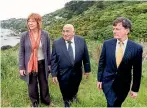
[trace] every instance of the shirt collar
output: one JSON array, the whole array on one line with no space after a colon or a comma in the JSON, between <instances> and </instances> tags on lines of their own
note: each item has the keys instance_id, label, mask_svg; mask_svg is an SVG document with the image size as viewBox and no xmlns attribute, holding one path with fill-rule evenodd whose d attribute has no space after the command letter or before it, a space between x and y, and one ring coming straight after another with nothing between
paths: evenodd
<instances>
[{"instance_id":1,"label":"shirt collar","mask_svg":"<svg viewBox=\"0 0 147 108\"><path fill-rule=\"evenodd\" d=\"M123 45L126 45L128 40L128 37L127 39L123 41ZM118 45L120 41L117 39L117 43Z\"/></svg>"},{"instance_id":2,"label":"shirt collar","mask_svg":"<svg viewBox=\"0 0 147 108\"><path fill-rule=\"evenodd\" d=\"M71 41L71 43L74 43L74 36ZM68 41L65 42L68 43Z\"/></svg>"}]
</instances>

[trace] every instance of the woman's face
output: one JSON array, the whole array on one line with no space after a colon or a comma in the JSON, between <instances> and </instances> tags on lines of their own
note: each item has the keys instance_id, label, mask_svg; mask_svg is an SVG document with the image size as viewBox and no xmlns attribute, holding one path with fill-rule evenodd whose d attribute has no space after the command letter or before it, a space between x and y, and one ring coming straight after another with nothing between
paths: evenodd
<instances>
[{"instance_id":1,"label":"woman's face","mask_svg":"<svg viewBox=\"0 0 147 108\"><path fill-rule=\"evenodd\" d=\"M36 23L35 19L29 19L27 23L28 23L28 26L30 30L38 29L37 28L37 21Z\"/></svg>"}]
</instances>

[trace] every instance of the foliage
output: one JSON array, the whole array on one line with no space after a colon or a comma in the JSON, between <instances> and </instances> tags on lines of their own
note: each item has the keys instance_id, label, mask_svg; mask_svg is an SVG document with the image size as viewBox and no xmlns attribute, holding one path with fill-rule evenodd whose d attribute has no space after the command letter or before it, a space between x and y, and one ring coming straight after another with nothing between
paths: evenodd
<instances>
[{"instance_id":1,"label":"foliage","mask_svg":"<svg viewBox=\"0 0 147 108\"><path fill-rule=\"evenodd\" d=\"M96 77L98 62L98 58L100 54L101 48L101 43L106 39L112 38L112 22L116 17L121 16L129 18L132 22L133 27L132 32L128 37L132 39L138 41L142 40L147 42L147 2L143 1L71 1L65 5L65 8L60 9L52 13L47 14L43 16L43 29L47 30L50 34L51 42L61 36L61 33L63 25L69 23L73 24L75 28L76 34L84 36L88 45L91 61L91 65L92 71L90 76L88 80L83 77L78 94L78 97L81 103L73 103L72 106L75 107L106 107L106 101L103 93L98 91L96 87ZM30 102L27 91L27 86L24 82L19 79L18 68L18 45L10 50L1 51L1 103L2 107L30 107ZM146 74L147 66L146 60L143 64L143 74L141 86L137 99L131 99L129 96L122 106L125 107L131 106L136 107L147 107L147 102L145 101L147 96L146 88L147 89L146 83L147 81L147 72ZM14 29L20 32L27 30L26 25L26 19L16 19L12 18L12 19L1 21L1 26L4 28ZM52 102L57 106L63 106L61 94L58 85L53 85L50 76L49 80L49 84L51 97ZM41 104L40 106L46 106Z\"/></svg>"},{"instance_id":2,"label":"foliage","mask_svg":"<svg viewBox=\"0 0 147 108\"><path fill-rule=\"evenodd\" d=\"M1 107L30 107L30 101L28 96L27 85L25 82L19 79L18 64L18 44L16 47L8 50L2 51L1 52L1 101ZM99 49L98 51L99 44L101 47L101 42L97 41L88 41L87 39L88 48L90 56L91 64L91 68L92 70L90 74L90 77L87 79L83 76L82 82L81 82L78 94L79 103L74 102L71 107L106 107L106 100L104 95L102 91L98 91L96 87L97 71L98 63ZM142 71L143 74L141 86L137 99L133 99L128 96L122 106L125 107L147 107L147 102L145 101L147 96L147 91L146 93L147 85L146 87L147 77L147 71L146 73L147 68L147 64L146 60L143 64L143 68ZM58 85L54 85L52 81L51 77L49 77L49 89L51 97L51 101L57 106L55 107L63 107L64 105L63 106L62 96ZM39 107L48 107L45 105L40 103Z\"/></svg>"},{"instance_id":3,"label":"foliage","mask_svg":"<svg viewBox=\"0 0 147 108\"><path fill-rule=\"evenodd\" d=\"M146 38L147 32L147 25L146 27L147 21L147 2L143 1L71 1L67 3L66 3L64 8L58 10L52 13L44 15L43 18L43 28L49 32L50 32L51 39L55 39L61 35L61 31L64 24L69 23L73 24L75 27L76 33L83 36L88 39L93 40L101 40L108 39L112 37L112 23L115 18L119 16L121 16L129 18L132 22L133 27L132 32L130 35L130 39L141 41L139 40L147 41L147 36ZM13 19L15 18L4 21L2 21L2 27L7 28L11 28L9 27L16 29L20 31L25 31L26 29L25 24L25 20L23 19Z\"/></svg>"}]
</instances>

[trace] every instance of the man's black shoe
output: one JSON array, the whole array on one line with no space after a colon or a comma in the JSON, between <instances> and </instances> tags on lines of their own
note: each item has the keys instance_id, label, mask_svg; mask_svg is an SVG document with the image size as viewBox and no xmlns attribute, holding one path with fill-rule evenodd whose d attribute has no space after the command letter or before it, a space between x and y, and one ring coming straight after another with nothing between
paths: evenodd
<instances>
[{"instance_id":1,"label":"man's black shoe","mask_svg":"<svg viewBox=\"0 0 147 108\"><path fill-rule=\"evenodd\" d=\"M75 96L72 98L72 102L78 102L79 104L79 98L78 100L77 96Z\"/></svg>"},{"instance_id":2,"label":"man's black shoe","mask_svg":"<svg viewBox=\"0 0 147 108\"><path fill-rule=\"evenodd\" d=\"M69 101L64 101L64 107L70 107L70 105Z\"/></svg>"}]
</instances>

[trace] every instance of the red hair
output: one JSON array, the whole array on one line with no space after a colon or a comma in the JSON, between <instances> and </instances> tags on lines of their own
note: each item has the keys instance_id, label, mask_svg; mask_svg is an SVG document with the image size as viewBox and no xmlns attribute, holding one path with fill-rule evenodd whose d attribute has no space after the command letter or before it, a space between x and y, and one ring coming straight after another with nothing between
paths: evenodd
<instances>
[{"instance_id":1,"label":"red hair","mask_svg":"<svg viewBox=\"0 0 147 108\"><path fill-rule=\"evenodd\" d=\"M37 23L38 30L40 30L42 25L42 18L39 14L35 13L31 13L28 17L27 20L27 24L28 26L28 21L31 19L35 20Z\"/></svg>"}]
</instances>

